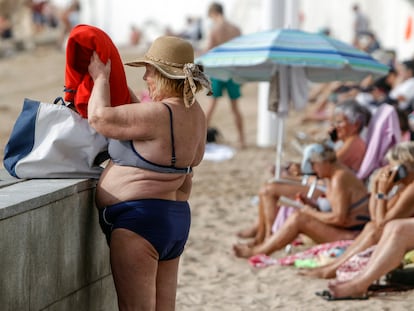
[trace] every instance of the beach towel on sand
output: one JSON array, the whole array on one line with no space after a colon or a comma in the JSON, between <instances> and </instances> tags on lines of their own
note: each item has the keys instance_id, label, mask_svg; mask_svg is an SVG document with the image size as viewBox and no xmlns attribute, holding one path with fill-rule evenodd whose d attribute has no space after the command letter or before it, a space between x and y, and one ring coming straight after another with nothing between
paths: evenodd
<instances>
[{"instance_id":1,"label":"beach towel on sand","mask_svg":"<svg viewBox=\"0 0 414 311\"><path fill-rule=\"evenodd\" d=\"M338 255L337 250L340 249L346 249L354 240L339 240L341 241L330 242L316 245L302 252L297 253L283 258L278 259L278 263L281 265L294 265L296 260L300 260L313 258L317 258L322 256L326 256L334 258Z\"/></svg>"},{"instance_id":2,"label":"beach towel on sand","mask_svg":"<svg viewBox=\"0 0 414 311\"><path fill-rule=\"evenodd\" d=\"M342 253L354 240L341 240L338 241L320 244L314 246L304 251L281 258L277 259L271 257L263 254L256 255L249 258L249 262L252 266L261 268L276 264L284 266L292 265L304 267L313 267L318 266L320 261L321 261L321 257L328 257L332 258L336 257ZM312 259L319 260L314 262L310 265L308 261L305 265L304 262Z\"/></svg>"},{"instance_id":3,"label":"beach towel on sand","mask_svg":"<svg viewBox=\"0 0 414 311\"><path fill-rule=\"evenodd\" d=\"M350 258L339 267L336 271L336 279L341 282L345 282L350 280L357 276L361 271L365 269L376 246L376 244L356 254Z\"/></svg>"},{"instance_id":4,"label":"beach towel on sand","mask_svg":"<svg viewBox=\"0 0 414 311\"><path fill-rule=\"evenodd\" d=\"M87 119L87 106L93 86L93 81L88 72L88 68L93 51L96 51L102 62L106 63L110 58L111 62L110 86L111 100L111 106L117 106L123 104L128 104L131 100L122 61L118 51L116 47L108 35L100 29L89 25L77 25L71 32L69 36L66 51L65 91L65 101L73 103L81 116Z\"/></svg>"}]
</instances>

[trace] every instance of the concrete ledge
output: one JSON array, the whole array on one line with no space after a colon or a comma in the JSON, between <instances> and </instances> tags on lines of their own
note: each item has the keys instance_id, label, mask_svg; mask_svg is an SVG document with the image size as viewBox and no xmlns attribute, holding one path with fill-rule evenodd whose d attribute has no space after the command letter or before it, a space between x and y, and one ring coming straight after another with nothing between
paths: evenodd
<instances>
[{"instance_id":1,"label":"concrete ledge","mask_svg":"<svg viewBox=\"0 0 414 311\"><path fill-rule=\"evenodd\" d=\"M58 201L77 193L89 190L93 190L95 186L95 182L91 180L63 179L35 179L33 180L23 180L17 183L11 184L5 187L0 188L0 220L20 214L36 208L38 208L56 201Z\"/></svg>"},{"instance_id":2,"label":"concrete ledge","mask_svg":"<svg viewBox=\"0 0 414 311\"><path fill-rule=\"evenodd\" d=\"M0 234L2 238L0 242L1 255L0 260L0 295L1 309L6 311L23 310L75 310L79 311L110 310L117 310L116 294L113 285L109 261L109 249L99 227L97 211L94 205L94 195L95 181L91 180L61 179L15 180L2 170L0 174Z\"/></svg>"}]
</instances>

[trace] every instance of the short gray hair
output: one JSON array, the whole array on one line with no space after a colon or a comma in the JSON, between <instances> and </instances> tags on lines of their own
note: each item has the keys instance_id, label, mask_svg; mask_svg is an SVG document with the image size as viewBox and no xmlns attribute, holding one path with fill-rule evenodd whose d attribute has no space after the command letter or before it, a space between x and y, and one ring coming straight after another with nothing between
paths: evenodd
<instances>
[{"instance_id":1,"label":"short gray hair","mask_svg":"<svg viewBox=\"0 0 414 311\"><path fill-rule=\"evenodd\" d=\"M329 162L333 163L337 161L336 153L334 149L326 144L322 143L316 143L318 144L313 144L309 147L311 148L309 154L310 152L309 160L312 162Z\"/></svg>"},{"instance_id":2,"label":"short gray hair","mask_svg":"<svg viewBox=\"0 0 414 311\"><path fill-rule=\"evenodd\" d=\"M361 132L364 126L368 125L369 119L370 121L371 114L368 109L362 106L355 100L345 100L340 103L335 107L334 112L334 116L336 115L343 114L351 124L359 124L358 132Z\"/></svg>"}]
</instances>

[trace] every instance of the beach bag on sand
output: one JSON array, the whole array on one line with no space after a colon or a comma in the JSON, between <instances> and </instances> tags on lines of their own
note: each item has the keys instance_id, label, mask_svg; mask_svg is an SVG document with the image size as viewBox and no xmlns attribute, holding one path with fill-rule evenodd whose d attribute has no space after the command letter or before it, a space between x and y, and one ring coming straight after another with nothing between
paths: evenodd
<instances>
[{"instance_id":1,"label":"beach bag on sand","mask_svg":"<svg viewBox=\"0 0 414 311\"><path fill-rule=\"evenodd\" d=\"M5 148L3 164L10 175L19 178L99 178L103 169L99 164L107 159L107 139L90 127L87 119L82 118L78 113L66 106L65 102L60 97L52 104L29 99L24 100L23 108L15 123L8 142Z\"/></svg>"}]
</instances>

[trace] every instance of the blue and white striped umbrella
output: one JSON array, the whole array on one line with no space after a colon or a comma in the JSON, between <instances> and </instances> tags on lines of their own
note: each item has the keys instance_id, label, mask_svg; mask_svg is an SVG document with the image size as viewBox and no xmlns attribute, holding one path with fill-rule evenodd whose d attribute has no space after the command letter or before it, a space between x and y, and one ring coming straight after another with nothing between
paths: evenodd
<instances>
[{"instance_id":1,"label":"blue and white striped umbrella","mask_svg":"<svg viewBox=\"0 0 414 311\"><path fill-rule=\"evenodd\" d=\"M207 74L212 77L224 80L231 78L238 82L269 81L278 69L282 66L300 67L304 68L308 79L315 82L340 81L360 81L371 73L375 78L387 74L389 67L376 60L370 55L348 44L321 34L292 29L278 29L276 30L259 32L240 36L218 46L196 59L196 62L203 65Z\"/></svg>"},{"instance_id":2,"label":"blue and white striped umbrella","mask_svg":"<svg viewBox=\"0 0 414 311\"><path fill-rule=\"evenodd\" d=\"M224 80L232 79L237 82L279 81L279 98L276 117L278 121L276 160L276 169L275 174L276 178L280 178L282 150L284 135L284 117L289 109L290 98L285 94L292 94L289 89L293 88L289 78L294 68L300 68L305 71L306 79L316 82L341 81L360 81L369 75L377 78L387 74L389 67L379 62L368 54L348 44L321 34L292 29L277 29L270 31L266 31L240 36L218 46L196 59L196 63L202 64L207 75L214 78ZM275 78L277 72L279 77Z\"/></svg>"},{"instance_id":3,"label":"blue and white striped umbrella","mask_svg":"<svg viewBox=\"0 0 414 311\"><path fill-rule=\"evenodd\" d=\"M232 79L237 82L279 81L279 98L277 110L278 130L278 137L276 155L276 178L280 178L280 172L284 131L284 117L289 109L289 102L293 102L285 95L295 93L289 91L293 87L289 77L294 68L301 68L304 72L306 79L315 82L342 81L360 81L371 74L374 79L387 74L389 67L379 62L368 54L350 45L322 34L292 29L277 29L270 31L266 31L240 36L216 47L196 59L196 63L202 64L207 75L214 78L224 80Z\"/></svg>"}]
</instances>

